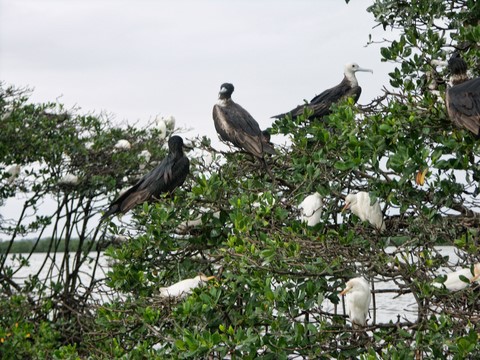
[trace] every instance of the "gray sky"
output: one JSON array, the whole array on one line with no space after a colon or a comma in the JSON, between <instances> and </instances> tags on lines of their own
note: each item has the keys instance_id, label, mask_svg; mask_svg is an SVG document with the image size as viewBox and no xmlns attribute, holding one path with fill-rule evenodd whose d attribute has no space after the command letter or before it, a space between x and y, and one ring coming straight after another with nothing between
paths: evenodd
<instances>
[{"instance_id":1,"label":"gray sky","mask_svg":"<svg viewBox=\"0 0 480 360\"><path fill-rule=\"evenodd\" d=\"M157 115L175 115L178 125L195 129L187 135L207 135L216 141L211 111L221 83L230 82L235 85L234 100L248 110L264 128L271 124L270 116L286 111L341 81L344 63L355 61L362 67L372 68L375 74L357 73L363 91L359 102L364 104L381 94L381 87L388 84L388 73L393 65L380 62L379 45L365 47L370 33L377 40L389 35L376 28L372 15L365 11L373 0L352 0L348 5L342 0L215 0L195 1L25 0L0 0L0 79L9 84L34 88L32 100L38 102L57 101L69 107L80 106L82 112L106 112L113 115L117 124L138 122L145 124Z\"/></svg>"}]
</instances>

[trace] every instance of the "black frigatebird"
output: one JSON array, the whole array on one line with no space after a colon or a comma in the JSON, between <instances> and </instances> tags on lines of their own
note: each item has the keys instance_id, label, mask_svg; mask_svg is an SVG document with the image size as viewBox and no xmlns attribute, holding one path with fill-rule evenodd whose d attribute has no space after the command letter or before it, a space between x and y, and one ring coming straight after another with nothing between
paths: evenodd
<instances>
[{"instance_id":1,"label":"black frigatebird","mask_svg":"<svg viewBox=\"0 0 480 360\"><path fill-rule=\"evenodd\" d=\"M300 105L289 112L273 116L272 118L280 119L288 115L294 118L304 114L305 107L309 109L314 113L307 119L321 118L331 113L330 109L333 104L346 97L352 97L356 103L361 93L361 88L358 84L355 73L360 71L373 73L373 70L361 68L357 63L347 63L344 68L344 78L338 85L324 91L320 94L316 96L308 103Z\"/></svg>"},{"instance_id":2,"label":"black frigatebird","mask_svg":"<svg viewBox=\"0 0 480 360\"><path fill-rule=\"evenodd\" d=\"M448 114L451 120L459 127L466 128L478 137L480 137L480 77L469 80L467 74L467 63L455 52L448 62L448 68L450 72L450 81L451 85L446 92L446 105Z\"/></svg>"},{"instance_id":3,"label":"black frigatebird","mask_svg":"<svg viewBox=\"0 0 480 360\"><path fill-rule=\"evenodd\" d=\"M269 172L264 159L265 153L274 155L275 151L273 147L265 137L256 120L242 107L230 98L234 90L234 86L228 82L221 85L218 102L213 106L213 118L215 127L217 132L223 141L227 141L251 154L261 160Z\"/></svg>"},{"instance_id":4,"label":"black frigatebird","mask_svg":"<svg viewBox=\"0 0 480 360\"><path fill-rule=\"evenodd\" d=\"M169 152L166 158L156 167L143 177L134 185L112 202L107 210L102 216L101 221L113 214L122 213L126 213L137 205L147 201L152 201L159 197L162 193L173 192L179 186L183 184L189 172L190 161L185 155L183 151L183 139L179 136L171 136L168 142Z\"/></svg>"}]
</instances>

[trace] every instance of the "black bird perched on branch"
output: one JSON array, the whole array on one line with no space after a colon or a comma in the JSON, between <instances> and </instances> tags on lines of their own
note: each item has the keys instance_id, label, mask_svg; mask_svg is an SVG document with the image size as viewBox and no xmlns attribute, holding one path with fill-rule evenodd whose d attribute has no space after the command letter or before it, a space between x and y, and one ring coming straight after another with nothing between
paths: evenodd
<instances>
[{"instance_id":1,"label":"black bird perched on branch","mask_svg":"<svg viewBox=\"0 0 480 360\"><path fill-rule=\"evenodd\" d=\"M469 80L467 74L467 63L455 52L448 62L448 68L450 72L450 79L451 85L446 92L446 105L448 114L451 120L459 127L466 128L478 137L480 137L480 78L477 78Z\"/></svg>"},{"instance_id":2,"label":"black bird perched on branch","mask_svg":"<svg viewBox=\"0 0 480 360\"><path fill-rule=\"evenodd\" d=\"M228 82L221 85L218 103L213 106L213 118L215 127L217 132L223 141L227 141L251 154L261 160L265 166L264 153L275 155L275 151L273 147L267 140L263 134L256 120L242 107L230 98L234 90L234 86Z\"/></svg>"},{"instance_id":3,"label":"black bird perched on branch","mask_svg":"<svg viewBox=\"0 0 480 360\"><path fill-rule=\"evenodd\" d=\"M358 84L355 73L360 71L373 73L373 70L361 68L357 63L349 63L345 65L344 72L344 79L336 86L326 90L312 99L309 103L300 105L289 112L273 116L271 117L279 119L289 115L293 118L303 115L306 107L314 113L307 119L321 118L331 113L330 109L333 104L346 97L352 97L356 103L361 93L361 88Z\"/></svg>"},{"instance_id":4,"label":"black bird perched on branch","mask_svg":"<svg viewBox=\"0 0 480 360\"><path fill-rule=\"evenodd\" d=\"M183 184L189 172L190 161L185 155L183 151L183 139L179 136L172 136L168 141L169 152L166 158L155 168L143 177L134 185L115 200L101 218L102 221L112 214L122 213L126 213L137 205L147 201L151 201L159 197L162 193L173 192L179 186Z\"/></svg>"}]
</instances>

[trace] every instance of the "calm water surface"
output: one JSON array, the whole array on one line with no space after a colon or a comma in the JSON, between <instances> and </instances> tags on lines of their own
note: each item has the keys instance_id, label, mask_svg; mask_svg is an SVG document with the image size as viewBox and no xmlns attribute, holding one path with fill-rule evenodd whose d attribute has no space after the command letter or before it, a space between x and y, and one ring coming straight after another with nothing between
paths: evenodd
<instances>
[{"instance_id":1,"label":"calm water surface","mask_svg":"<svg viewBox=\"0 0 480 360\"><path fill-rule=\"evenodd\" d=\"M385 323L391 321L397 321L399 315L402 322L406 319L414 321L416 318L416 313L417 307L413 295L409 294L399 295L395 293L375 293L376 307L376 323ZM19 271L15 274L14 279L18 281L25 281L29 275L34 274L40 269L45 259L45 254L41 253L34 253L29 260L29 266L21 267ZM40 280L46 277L51 264L55 259L55 264L52 270L53 276L58 276L60 266L63 259L63 254L58 254L56 259L49 258L40 273ZM444 246L435 248L444 256L449 256L449 261L453 266L459 260L454 247ZM87 262L82 265L80 276L83 283L88 284L92 275L94 266L94 262ZM99 261L101 267L96 269L95 279L104 279L109 269L107 258L101 254ZM392 281L386 281L382 279L374 279L374 286L376 290L383 289L398 289L397 285ZM326 300L322 305L326 311L333 311L333 304ZM7 264L18 266L19 261L14 259L12 254L7 260ZM93 252L88 255L92 260L96 258L97 252ZM389 253L393 252L397 248L389 247L385 250ZM373 311L370 311L370 318L368 323L372 324ZM69 265L72 266L73 262L73 253L69 260ZM451 271L447 269L441 269L441 274ZM342 312L342 306L339 306L339 312ZM374 307L372 302L371 309Z\"/></svg>"}]
</instances>

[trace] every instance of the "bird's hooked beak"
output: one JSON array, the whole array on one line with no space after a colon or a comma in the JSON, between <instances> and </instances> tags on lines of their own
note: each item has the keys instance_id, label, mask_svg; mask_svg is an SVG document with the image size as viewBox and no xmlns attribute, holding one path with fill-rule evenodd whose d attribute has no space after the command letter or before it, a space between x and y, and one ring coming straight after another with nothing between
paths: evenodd
<instances>
[{"instance_id":1,"label":"bird's hooked beak","mask_svg":"<svg viewBox=\"0 0 480 360\"><path fill-rule=\"evenodd\" d=\"M216 281L216 276L210 276L206 278L206 281L209 281L215 279Z\"/></svg>"},{"instance_id":2,"label":"bird's hooked beak","mask_svg":"<svg viewBox=\"0 0 480 360\"><path fill-rule=\"evenodd\" d=\"M371 69L369 69L360 67L355 71L358 72L369 72L373 74L373 70Z\"/></svg>"},{"instance_id":3,"label":"bird's hooked beak","mask_svg":"<svg viewBox=\"0 0 480 360\"><path fill-rule=\"evenodd\" d=\"M224 94L225 95L228 91L228 89L224 87L221 87L219 93L219 98L222 98Z\"/></svg>"},{"instance_id":4,"label":"bird's hooked beak","mask_svg":"<svg viewBox=\"0 0 480 360\"><path fill-rule=\"evenodd\" d=\"M188 145L184 143L182 145L182 149L188 152L189 151L195 150L193 149L195 148L191 145Z\"/></svg>"}]
</instances>

